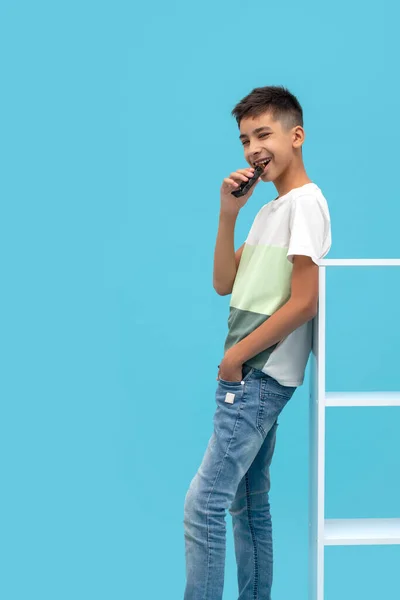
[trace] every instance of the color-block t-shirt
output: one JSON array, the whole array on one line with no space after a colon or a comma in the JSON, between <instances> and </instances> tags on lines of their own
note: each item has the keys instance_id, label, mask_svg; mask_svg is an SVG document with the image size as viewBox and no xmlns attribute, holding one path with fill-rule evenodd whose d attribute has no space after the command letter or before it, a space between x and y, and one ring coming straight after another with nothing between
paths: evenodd
<instances>
[{"instance_id":1,"label":"color-block t-shirt","mask_svg":"<svg viewBox=\"0 0 400 600\"><path fill-rule=\"evenodd\" d=\"M224 347L224 353L257 328L289 300L291 289L291 278L294 254L310 256L315 263L327 254L331 246L331 235L330 216L327 203L319 187L313 183L308 183L289 192L263 206L257 214L254 220L245 243L232 290L228 321L228 333ZM291 386L301 386L304 380L304 374L312 345L313 318L295 330L284 339L247 360L244 364L260 370L274 378L282 385Z\"/></svg>"}]
</instances>

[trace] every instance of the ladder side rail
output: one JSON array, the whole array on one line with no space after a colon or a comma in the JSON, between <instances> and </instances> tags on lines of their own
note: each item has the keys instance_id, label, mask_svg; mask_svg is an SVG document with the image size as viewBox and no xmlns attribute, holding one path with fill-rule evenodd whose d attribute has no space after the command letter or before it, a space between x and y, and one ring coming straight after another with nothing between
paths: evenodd
<instances>
[{"instance_id":1,"label":"ladder side rail","mask_svg":"<svg viewBox=\"0 0 400 600\"><path fill-rule=\"evenodd\" d=\"M312 373L311 381L312 387L310 395L309 462L309 595L311 600L323 600L324 596L324 537L325 515L324 511L325 497L325 328L326 298L326 268L319 266L319 290L318 311L314 321L312 361L311 365Z\"/></svg>"}]
</instances>

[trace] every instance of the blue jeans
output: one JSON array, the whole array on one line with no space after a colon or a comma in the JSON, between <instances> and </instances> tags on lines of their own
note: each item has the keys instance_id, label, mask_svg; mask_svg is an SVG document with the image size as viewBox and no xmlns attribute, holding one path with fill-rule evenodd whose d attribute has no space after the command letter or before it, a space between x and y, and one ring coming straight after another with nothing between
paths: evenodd
<instances>
[{"instance_id":1,"label":"blue jeans","mask_svg":"<svg viewBox=\"0 0 400 600\"><path fill-rule=\"evenodd\" d=\"M216 410L214 416L214 428L199 469L191 482L185 497L184 514L184 529L186 568L186 585L183 600L222 600L224 580L226 548L226 508L230 512L232 519L238 583L238 600L270 600L273 570L272 528L269 503L270 475L269 469L275 446L278 416L295 391L295 387L282 386L273 378L254 368L244 365L242 382L230 382L219 379L216 394Z\"/></svg>"}]
</instances>

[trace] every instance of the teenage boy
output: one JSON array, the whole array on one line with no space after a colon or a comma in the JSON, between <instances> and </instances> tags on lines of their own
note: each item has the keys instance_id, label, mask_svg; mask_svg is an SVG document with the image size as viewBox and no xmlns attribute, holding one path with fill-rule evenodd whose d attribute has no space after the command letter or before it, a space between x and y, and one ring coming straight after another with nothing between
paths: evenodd
<instances>
[{"instance_id":1,"label":"teenage boy","mask_svg":"<svg viewBox=\"0 0 400 600\"><path fill-rule=\"evenodd\" d=\"M184 511L184 528L186 563L186 582L184 600L222 600L225 568L226 542L225 516L227 508L232 517L238 584L238 600L270 600L273 575L273 541L269 499L271 462L275 446L279 415L303 379L312 344L312 328L318 305L318 262L331 248L331 231L328 205L319 187L309 179L303 163L302 146L305 139L302 109L297 99L284 87L269 86L255 89L234 108L232 113L238 124L245 157L249 167L238 169L225 178L221 186L219 224L214 260L214 288L219 295L231 294L227 333L223 358L219 366L213 431L200 466L186 493ZM234 228L240 210L246 203L260 181L273 183L278 193L276 198L262 207L257 214L244 244L234 253ZM258 163L266 165L260 178L245 196L237 198L230 193L251 177Z\"/></svg>"}]
</instances>

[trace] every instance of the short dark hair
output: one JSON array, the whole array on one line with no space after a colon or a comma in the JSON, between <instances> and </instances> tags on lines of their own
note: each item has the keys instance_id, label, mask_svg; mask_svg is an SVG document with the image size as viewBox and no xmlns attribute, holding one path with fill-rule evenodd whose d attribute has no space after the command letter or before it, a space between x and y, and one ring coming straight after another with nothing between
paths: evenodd
<instances>
[{"instance_id":1,"label":"short dark hair","mask_svg":"<svg viewBox=\"0 0 400 600\"><path fill-rule=\"evenodd\" d=\"M246 117L256 117L268 112L271 113L273 119L281 122L283 128L287 131L292 128L299 125L303 128L303 111L298 99L283 86L266 86L254 89L236 105L231 114L235 117L238 125L240 128L240 121Z\"/></svg>"}]
</instances>

